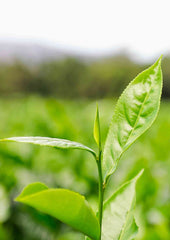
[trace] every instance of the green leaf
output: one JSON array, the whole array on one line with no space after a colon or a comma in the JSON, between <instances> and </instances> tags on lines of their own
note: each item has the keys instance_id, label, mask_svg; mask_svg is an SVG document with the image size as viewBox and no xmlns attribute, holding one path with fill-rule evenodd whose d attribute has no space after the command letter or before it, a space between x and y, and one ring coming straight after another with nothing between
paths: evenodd
<instances>
[{"instance_id":1,"label":"green leaf","mask_svg":"<svg viewBox=\"0 0 170 240\"><path fill-rule=\"evenodd\" d=\"M103 209L103 214L102 235L102 240L133 240L136 235L138 231L138 228L135 222L134 215L134 210L136 198L136 193L135 191L136 183L139 178L143 172L143 169L136 177L121 186L104 204Z\"/></svg>"},{"instance_id":2,"label":"green leaf","mask_svg":"<svg viewBox=\"0 0 170 240\"><path fill-rule=\"evenodd\" d=\"M97 144L99 149L101 149L101 140L100 127L99 112L98 105L96 105L96 113L94 125L94 129L93 132L94 138Z\"/></svg>"},{"instance_id":3,"label":"green leaf","mask_svg":"<svg viewBox=\"0 0 170 240\"><path fill-rule=\"evenodd\" d=\"M0 184L0 226L1 224L1 223L6 222L10 215L10 202L8 198L7 192L5 190L4 186Z\"/></svg>"},{"instance_id":4,"label":"green leaf","mask_svg":"<svg viewBox=\"0 0 170 240\"><path fill-rule=\"evenodd\" d=\"M102 165L103 178L106 182L107 179L116 169L118 161L125 150L140 136L151 126L155 119L158 113L160 103L160 99L162 90L162 80L161 61L160 57L157 62L149 68L138 75L128 86L122 94L119 99L116 106L108 133L104 149Z\"/></svg>"},{"instance_id":5,"label":"green leaf","mask_svg":"<svg viewBox=\"0 0 170 240\"><path fill-rule=\"evenodd\" d=\"M89 237L85 236L85 240L91 240Z\"/></svg>"},{"instance_id":6,"label":"green leaf","mask_svg":"<svg viewBox=\"0 0 170 240\"><path fill-rule=\"evenodd\" d=\"M93 211L83 196L77 193L64 189L50 189L42 183L34 183L27 186L23 191L15 200L22 203L26 204L37 209L38 210L50 215L67 224L86 235L95 240L99 240L99 234L100 230L98 221Z\"/></svg>"},{"instance_id":7,"label":"green leaf","mask_svg":"<svg viewBox=\"0 0 170 240\"><path fill-rule=\"evenodd\" d=\"M43 137L10 137L12 138L8 138L2 139L0 141L2 142L7 141L11 142L28 143L39 145L52 147L60 149L76 149L85 150L91 153L96 157L96 155L94 151L88 147L80 143L75 142L64 139L55 138Z\"/></svg>"}]
</instances>

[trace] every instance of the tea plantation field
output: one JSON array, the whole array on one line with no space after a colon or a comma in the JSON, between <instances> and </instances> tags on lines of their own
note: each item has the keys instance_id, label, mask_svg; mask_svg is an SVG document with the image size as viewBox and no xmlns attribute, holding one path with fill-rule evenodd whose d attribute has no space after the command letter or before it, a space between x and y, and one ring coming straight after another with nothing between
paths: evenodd
<instances>
[{"instance_id":1,"label":"tea plantation field","mask_svg":"<svg viewBox=\"0 0 170 240\"><path fill-rule=\"evenodd\" d=\"M97 171L96 164L91 154L78 150L69 150L65 151L44 147L35 146L27 144L5 143L0 143L0 239L5 240L16 240L20 239L29 240L76 240L84 239L82 235L74 231L70 228L62 224L58 221L31 208L17 203L13 200L25 185L32 182L37 181L43 182L50 187L68 188L85 195L94 208L96 208L97 194ZM144 173L137 185L137 197L136 216L137 222L140 227L140 232L138 236L138 240L170 240L170 102L166 101L162 101L161 108L158 117L152 127L123 155L118 168L109 183L110 187L105 195L106 199L122 182L131 178L141 169L145 169ZM79 142L96 149L95 141L93 139L93 126L96 104L94 101L81 100L73 101L67 101L52 99L44 99L37 97L30 97L19 99L0 99L0 138L16 136L43 136L64 138ZM115 100L98 100L101 118L101 125L103 144L106 137L108 126L111 119L115 104Z\"/></svg>"}]
</instances>

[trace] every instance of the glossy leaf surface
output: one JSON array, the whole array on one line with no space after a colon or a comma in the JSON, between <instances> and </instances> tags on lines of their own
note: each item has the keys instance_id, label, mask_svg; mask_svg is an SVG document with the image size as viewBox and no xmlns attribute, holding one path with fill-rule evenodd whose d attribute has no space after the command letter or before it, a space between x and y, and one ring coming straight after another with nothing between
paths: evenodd
<instances>
[{"instance_id":1,"label":"glossy leaf surface","mask_svg":"<svg viewBox=\"0 0 170 240\"><path fill-rule=\"evenodd\" d=\"M102 240L133 240L137 234L138 228L135 222L134 216L134 212L135 200L136 196L135 189L136 183L138 179L141 175L143 171L143 169L137 176L123 185L104 203L103 212L102 236Z\"/></svg>"},{"instance_id":2,"label":"glossy leaf surface","mask_svg":"<svg viewBox=\"0 0 170 240\"><path fill-rule=\"evenodd\" d=\"M16 199L16 201L23 203L35 208L40 211L44 213L48 214L69 225L75 229L83 233L93 239L98 240L99 236L99 224L97 219L93 211L83 196L77 193L64 189L50 189L42 183L34 183L27 186L23 191Z\"/></svg>"},{"instance_id":3,"label":"glossy leaf surface","mask_svg":"<svg viewBox=\"0 0 170 240\"><path fill-rule=\"evenodd\" d=\"M128 86L122 94L119 99L115 108L113 116L107 137L104 149L102 165L103 177L105 181L115 170L117 166L118 161L125 150L142 134L149 128L155 119L158 113L160 103L160 99L162 90L162 80L161 61L161 57L156 63L149 68L138 75Z\"/></svg>"},{"instance_id":4,"label":"glossy leaf surface","mask_svg":"<svg viewBox=\"0 0 170 240\"><path fill-rule=\"evenodd\" d=\"M99 113L98 104L96 107L96 113L94 125L94 129L93 132L94 138L100 150L101 148L101 141L100 126Z\"/></svg>"},{"instance_id":5,"label":"glossy leaf surface","mask_svg":"<svg viewBox=\"0 0 170 240\"><path fill-rule=\"evenodd\" d=\"M37 145L47 146L62 149L76 149L85 150L92 153L94 156L96 155L94 151L88 147L80 143L74 142L75 141L71 141L64 139L55 138L43 137L13 137L9 138L1 139L0 141L7 141L14 142L25 143L29 143Z\"/></svg>"}]
</instances>

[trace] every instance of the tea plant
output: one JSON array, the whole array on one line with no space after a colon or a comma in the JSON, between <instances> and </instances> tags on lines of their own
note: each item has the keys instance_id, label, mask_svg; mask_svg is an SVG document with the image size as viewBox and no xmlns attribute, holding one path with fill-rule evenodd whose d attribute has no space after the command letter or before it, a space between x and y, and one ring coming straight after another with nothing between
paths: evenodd
<instances>
[{"instance_id":1,"label":"tea plant","mask_svg":"<svg viewBox=\"0 0 170 240\"><path fill-rule=\"evenodd\" d=\"M93 135L98 147L98 154L92 149L82 144L75 142L63 139L43 137L13 137L0 140L1 142L6 141L25 143L29 143L63 149L78 149L87 151L92 154L97 164L98 169L99 183L98 211L95 213L83 196L78 193L65 189L50 189L45 185L39 182L28 185L15 200L19 202L24 203L54 217L81 232L84 233L86 240L90 239L97 240L130 240L134 239L137 233L138 229L134 216L135 198L136 193L135 189L136 183L143 171L143 170L135 177L121 186L110 198L104 201L104 192L107 186L107 182L109 178L114 172L122 155L138 137L140 137L152 124L158 113L162 88L161 57L155 64L141 73L129 84L120 97L115 108L104 147L102 150L100 127L99 111L97 106Z\"/></svg>"}]
</instances>

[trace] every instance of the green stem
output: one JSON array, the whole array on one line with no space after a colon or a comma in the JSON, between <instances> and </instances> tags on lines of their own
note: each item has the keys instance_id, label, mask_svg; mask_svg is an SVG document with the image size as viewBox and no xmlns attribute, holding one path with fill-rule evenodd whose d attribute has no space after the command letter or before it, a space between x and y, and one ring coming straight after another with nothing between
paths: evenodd
<instances>
[{"instance_id":1,"label":"green stem","mask_svg":"<svg viewBox=\"0 0 170 240\"><path fill-rule=\"evenodd\" d=\"M103 207L103 197L104 193L103 184L102 172L101 163L101 151L99 151L99 157L97 161L98 168L99 180L99 201L98 212L98 216L100 227L100 236L99 240L101 240L102 225L102 221Z\"/></svg>"}]
</instances>

